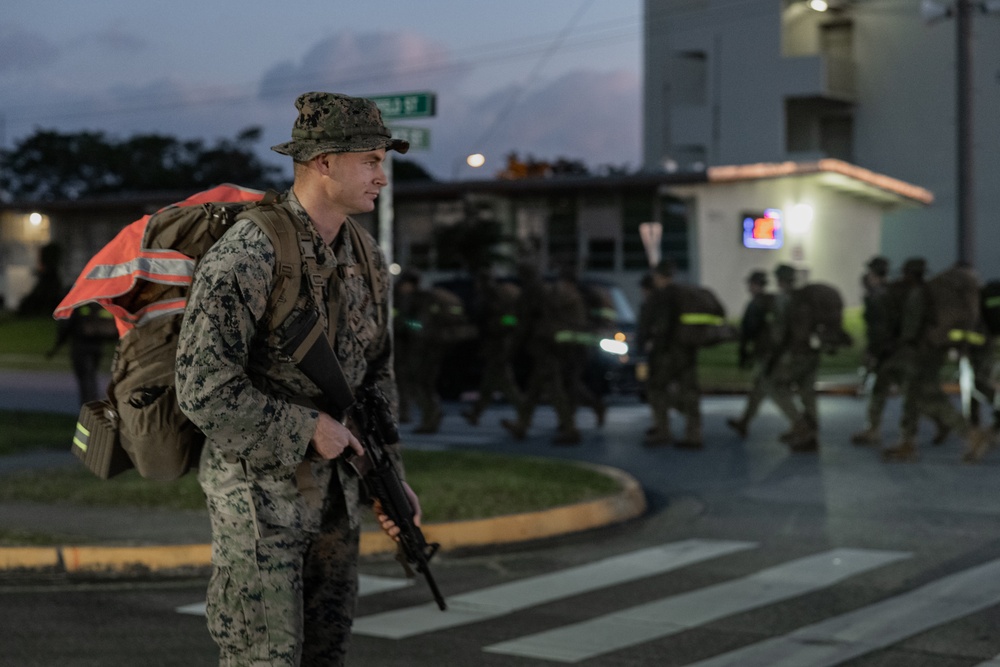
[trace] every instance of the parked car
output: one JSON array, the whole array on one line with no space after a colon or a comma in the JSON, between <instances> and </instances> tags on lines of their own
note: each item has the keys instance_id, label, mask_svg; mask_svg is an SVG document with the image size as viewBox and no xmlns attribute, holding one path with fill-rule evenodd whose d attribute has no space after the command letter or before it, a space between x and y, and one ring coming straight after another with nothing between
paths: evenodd
<instances>
[{"instance_id":1,"label":"parked car","mask_svg":"<svg viewBox=\"0 0 1000 667\"><path fill-rule=\"evenodd\" d=\"M585 373L585 380L590 388L601 395L632 394L638 392L635 357L628 345L635 340L637 321L635 311L622 289L611 281L583 277L580 282L582 288L586 290L591 309L601 310L600 325L594 332L594 346ZM455 399L478 389L481 375L480 341L478 336L453 343L442 370L438 385L439 391L444 398ZM473 279L462 276L435 281L432 286L451 291L463 301L468 312L473 312L475 291ZM528 375L529 361L525 354L517 354L514 360L515 374L522 383ZM516 282L515 278L502 278L499 280Z\"/></svg>"}]
</instances>

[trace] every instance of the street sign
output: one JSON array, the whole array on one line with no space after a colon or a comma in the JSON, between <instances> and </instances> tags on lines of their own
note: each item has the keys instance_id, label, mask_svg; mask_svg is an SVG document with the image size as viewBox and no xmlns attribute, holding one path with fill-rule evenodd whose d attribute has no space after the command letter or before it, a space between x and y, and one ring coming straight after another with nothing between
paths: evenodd
<instances>
[{"instance_id":1,"label":"street sign","mask_svg":"<svg viewBox=\"0 0 1000 667\"><path fill-rule=\"evenodd\" d=\"M392 125L390 127L393 139L401 139L409 142L411 150L416 149L428 149L430 144L430 129L417 127Z\"/></svg>"},{"instance_id":2,"label":"street sign","mask_svg":"<svg viewBox=\"0 0 1000 667\"><path fill-rule=\"evenodd\" d=\"M380 109L383 119L426 117L434 116L436 112L436 94L429 92L418 92L416 93L396 94L392 95L369 97Z\"/></svg>"}]
</instances>

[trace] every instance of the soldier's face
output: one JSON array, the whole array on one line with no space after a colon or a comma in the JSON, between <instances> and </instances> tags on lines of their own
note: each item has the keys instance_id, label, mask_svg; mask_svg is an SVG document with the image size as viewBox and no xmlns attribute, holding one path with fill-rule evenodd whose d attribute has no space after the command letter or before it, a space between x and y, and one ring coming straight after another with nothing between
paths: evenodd
<instances>
[{"instance_id":1,"label":"soldier's face","mask_svg":"<svg viewBox=\"0 0 1000 667\"><path fill-rule=\"evenodd\" d=\"M319 158L327 160L328 192L331 203L346 215L351 215L374 210L376 199L382 187L388 184L383 165L385 158L385 148L371 151L328 154Z\"/></svg>"}]
</instances>

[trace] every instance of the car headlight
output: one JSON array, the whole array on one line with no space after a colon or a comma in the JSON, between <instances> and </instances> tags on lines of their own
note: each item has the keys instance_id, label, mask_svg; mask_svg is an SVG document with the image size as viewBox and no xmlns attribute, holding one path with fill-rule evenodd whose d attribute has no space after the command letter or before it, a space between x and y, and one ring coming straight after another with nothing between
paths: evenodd
<instances>
[{"instance_id":1,"label":"car headlight","mask_svg":"<svg viewBox=\"0 0 1000 667\"><path fill-rule=\"evenodd\" d=\"M623 356L627 354L629 349L626 342L608 338L604 338L600 340L599 345L602 350L611 354L619 356Z\"/></svg>"}]
</instances>

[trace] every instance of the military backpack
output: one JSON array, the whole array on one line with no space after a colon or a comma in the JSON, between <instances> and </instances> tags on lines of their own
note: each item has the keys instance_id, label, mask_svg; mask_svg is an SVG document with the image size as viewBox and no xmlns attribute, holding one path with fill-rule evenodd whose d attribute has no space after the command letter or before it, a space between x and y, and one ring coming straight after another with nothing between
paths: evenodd
<instances>
[{"instance_id":1,"label":"military backpack","mask_svg":"<svg viewBox=\"0 0 1000 667\"><path fill-rule=\"evenodd\" d=\"M93 258L54 315L61 318L84 298L104 306L116 317L120 334L106 399L82 405L71 451L94 473L106 479L133 467L146 479L173 480L196 467L205 437L179 408L175 388L175 357L182 317L195 267L203 255L237 220L250 219L267 235L275 252L275 272L264 326L279 346L276 331L290 315L306 275L316 304L323 304L323 287L329 278L318 269L312 250L312 238L299 221L275 203L277 195L221 185L133 223ZM377 300L383 294L381 274L373 269L375 248L371 236L349 217L346 227ZM102 285L101 277L131 271L129 287ZM114 264L105 263L109 253L116 258ZM142 240L137 246L133 239L137 234Z\"/></svg>"},{"instance_id":2,"label":"military backpack","mask_svg":"<svg viewBox=\"0 0 1000 667\"><path fill-rule=\"evenodd\" d=\"M843 300L838 290L833 286L825 283L816 282L807 284L794 290L791 294L789 320L790 346L800 349L809 348L831 353L842 347L850 346L853 342L851 336L843 329Z\"/></svg>"}]
</instances>

